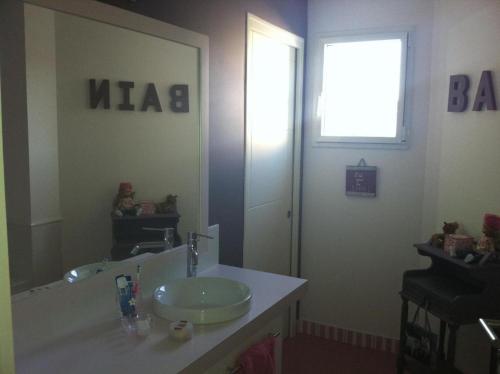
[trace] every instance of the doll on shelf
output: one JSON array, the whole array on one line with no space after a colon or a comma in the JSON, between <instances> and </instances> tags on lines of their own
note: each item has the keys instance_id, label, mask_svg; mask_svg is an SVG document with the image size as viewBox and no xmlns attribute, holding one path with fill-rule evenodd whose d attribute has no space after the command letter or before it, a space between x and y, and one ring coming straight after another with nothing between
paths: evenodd
<instances>
[{"instance_id":1,"label":"doll on shelf","mask_svg":"<svg viewBox=\"0 0 500 374\"><path fill-rule=\"evenodd\" d=\"M120 217L123 216L137 216L141 214L141 210L140 205L135 203L134 199L135 193L130 182L122 182L119 186L119 190L114 200L113 205L113 214Z\"/></svg>"},{"instance_id":2,"label":"doll on shelf","mask_svg":"<svg viewBox=\"0 0 500 374\"><path fill-rule=\"evenodd\" d=\"M500 250L500 217L492 214L485 214L483 222L483 235L479 240L476 249L477 252L482 253L486 253Z\"/></svg>"}]
</instances>

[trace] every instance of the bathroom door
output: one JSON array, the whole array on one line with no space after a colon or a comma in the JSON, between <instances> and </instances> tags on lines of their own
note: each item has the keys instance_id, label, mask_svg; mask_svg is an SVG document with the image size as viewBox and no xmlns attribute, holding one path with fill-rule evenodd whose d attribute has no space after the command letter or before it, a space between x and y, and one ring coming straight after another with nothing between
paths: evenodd
<instances>
[{"instance_id":1,"label":"bathroom door","mask_svg":"<svg viewBox=\"0 0 500 374\"><path fill-rule=\"evenodd\" d=\"M298 263L298 227L299 215L300 155L302 88L303 40L249 14L247 33L246 118L246 147L244 239L243 267L264 271L288 275L297 275Z\"/></svg>"}]
</instances>

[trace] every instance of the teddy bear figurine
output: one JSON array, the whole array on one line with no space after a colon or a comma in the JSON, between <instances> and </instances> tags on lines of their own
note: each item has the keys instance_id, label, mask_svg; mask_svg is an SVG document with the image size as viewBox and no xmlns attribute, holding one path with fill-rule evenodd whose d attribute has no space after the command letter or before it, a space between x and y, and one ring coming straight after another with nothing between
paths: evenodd
<instances>
[{"instance_id":1,"label":"teddy bear figurine","mask_svg":"<svg viewBox=\"0 0 500 374\"><path fill-rule=\"evenodd\" d=\"M444 222L443 227L442 226L443 233L437 233L432 236L430 240L430 244L434 247L439 248L444 248L444 244L445 238L448 235L455 234L459 226L458 222Z\"/></svg>"},{"instance_id":2,"label":"teddy bear figurine","mask_svg":"<svg viewBox=\"0 0 500 374\"><path fill-rule=\"evenodd\" d=\"M113 213L117 216L137 216L141 214L141 210L140 205L135 203L134 199L135 193L130 182L122 182L119 186L119 190L114 200L113 205Z\"/></svg>"},{"instance_id":3,"label":"teddy bear figurine","mask_svg":"<svg viewBox=\"0 0 500 374\"><path fill-rule=\"evenodd\" d=\"M164 214L178 214L177 207L177 195L168 194L165 200L165 201L158 204L157 209L158 212Z\"/></svg>"}]
</instances>

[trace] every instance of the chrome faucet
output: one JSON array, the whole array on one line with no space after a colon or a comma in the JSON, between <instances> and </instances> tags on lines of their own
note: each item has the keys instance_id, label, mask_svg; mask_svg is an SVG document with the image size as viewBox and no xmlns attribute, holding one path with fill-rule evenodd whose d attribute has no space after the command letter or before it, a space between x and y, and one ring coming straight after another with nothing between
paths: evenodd
<instances>
[{"instance_id":1,"label":"chrome faucet","mask_svg":"<svg viewBox=\"0 0 500 374\"><path fill-rule=\"evenodd\" d=\"M198 256L199 258L198 246L198 242L200 236L205 238L212 239L214 238L207 235L201 234L194 232L188 232L187 237L187 277L197 277Z\"/></svg>"},{"instance_id":2,"label":"chrome faucet","mask_svg":"<svg viewBox=\"0 0 500 374\"><path fill-rule=\"evenodd\" d=\"M164 251L172 249L174 245L174 228L169 227L163 228L157 228L143 227L142 229L146 231L160 231L164 233L163 241L149 242L140 242L135 245L130 252L131 256L135 256L141 253L142 250L147 249L159 249L162 251Z\"/></svg>"}]
</instances>

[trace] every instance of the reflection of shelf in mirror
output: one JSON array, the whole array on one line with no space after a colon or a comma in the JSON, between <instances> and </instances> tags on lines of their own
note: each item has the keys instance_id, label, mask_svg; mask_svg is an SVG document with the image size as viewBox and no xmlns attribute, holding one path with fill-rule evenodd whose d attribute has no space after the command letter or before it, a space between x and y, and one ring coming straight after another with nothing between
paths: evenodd
<instances>
[{"instance_id":1,"label":"reflection of shelf in mirror","mask_svg":"<svg viewBox=\"0 0 500 374\"><path fill-rule=\"evenodd\" d=\"M180 218L179 213L170 213L168 214L159 214L135 216L125 216L119 217L112 215L112 224L113 246L111 253L112 260L119 261L131 257L130 252L135 245L140 242L157 242L163 240L163 232L144 230L143 228L147 227L152 228L164 228L169 227L174 228L174 247L181 245L182 241L177 229Z\"/></svg>"},{"instance_id":2,"label":"reflection of shelf in mirror","mask_svg":"<svg viewBox=\"0 0 500 374\"><path fill-rule=\"evenodd\" d=\"M112 214L112 219L115 220L134 220L155 219L163 219L176 218L180 218L181 216L180 214L176 213L169 213L167 214L156 214L148 215L130 216L132 215L118 216Z\"/></svg>"}]
</instances>

